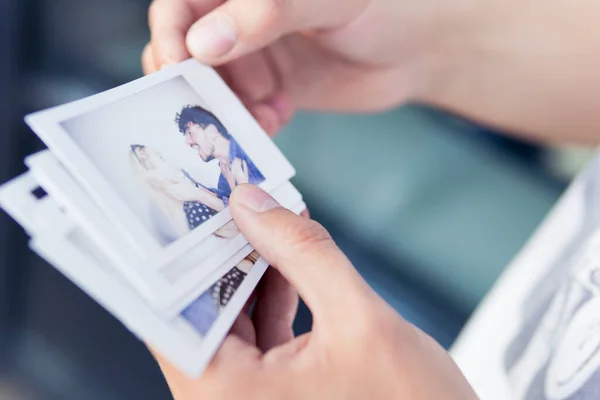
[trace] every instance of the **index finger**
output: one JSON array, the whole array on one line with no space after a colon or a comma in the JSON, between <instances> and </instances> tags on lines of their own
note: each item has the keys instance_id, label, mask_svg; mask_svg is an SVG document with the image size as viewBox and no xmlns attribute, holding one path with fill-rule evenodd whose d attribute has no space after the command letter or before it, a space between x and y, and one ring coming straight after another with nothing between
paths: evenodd
<instances>
[{"instance_id":1,"label":"index finger","mask_svg":"<svg viewBox=\"0 0 600 400\"><path fill-rule=\"evenodd\" d=\"M190 54L187 49L185 39L187 32L194 22L221 4L223 0L154 0L150 6L149 13L149 24L151 35L152 52L154 59L156 69L160 69L164 65L180 62L190 57Z\"/></svg>"}]
</instances>

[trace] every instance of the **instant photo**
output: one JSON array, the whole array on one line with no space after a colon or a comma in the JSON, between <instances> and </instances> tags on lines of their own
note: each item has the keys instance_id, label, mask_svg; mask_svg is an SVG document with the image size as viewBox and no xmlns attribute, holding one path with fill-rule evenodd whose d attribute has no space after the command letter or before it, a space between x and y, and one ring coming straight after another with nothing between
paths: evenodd
<instances>
[{"instance_id":1,"label":"instant photo","mask_svg":"<svg viewBox=\"0 0 600 400\"><path fill-rule=\"evenodd\" d=\"M259 185L270 192L295 175L293 168L215 71L194 61L190 60L112 90L75 102L27 116L26 121L119 229L126 233L141 254L152 258L162 249L184 243L188 248L214 232L231 219L228 204L230 193L238 184L247 183Z\"/></svg>"}]
</instances>

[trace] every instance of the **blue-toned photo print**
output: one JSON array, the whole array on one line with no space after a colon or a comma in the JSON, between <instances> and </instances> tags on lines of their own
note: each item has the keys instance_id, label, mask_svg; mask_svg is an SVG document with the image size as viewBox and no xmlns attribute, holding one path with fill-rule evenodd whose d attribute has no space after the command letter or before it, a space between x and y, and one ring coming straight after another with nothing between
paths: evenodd
<instances>
[{"instance_id":1,"label":"blue-toned photo print","mask_svg":"<svg viewBox=\"0 0 600 400\"><path fill-rule=\"evenodd\" d=\"M164 246L172 243L209 220L226 208L233 188L241 183L260 184L265 181L265 177L232 134L184 78L180 76L117 101L61 122L61 126L85 154L147 230Z\"/></svg>"},{"instance_id":2,"label":"blue-toned photo print","mask_svg":"<svg viewBox=\"0 0 600 400\"><path fill-rule=\"evenodd\" d=\"M196 331L203 336L205 336L218 318L238 289L247 275L258 259L258 254L254 251L234 267L218 281L202 294L180 313L182 317L193 326Z\"/></svg>"}]
</instances>

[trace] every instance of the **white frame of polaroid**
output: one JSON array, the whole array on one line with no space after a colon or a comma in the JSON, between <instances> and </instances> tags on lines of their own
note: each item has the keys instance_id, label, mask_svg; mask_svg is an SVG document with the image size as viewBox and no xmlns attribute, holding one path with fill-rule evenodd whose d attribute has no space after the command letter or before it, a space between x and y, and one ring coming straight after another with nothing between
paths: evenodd
<instances>
[{"instance_id":1,"label":"white frame of polaroid","mask_svg":"<svg viewBox=\"0 0 600 400\"><path fill-rule=\"evenodd\" d=\"M293 167L215 70L192 59L179 63L110 90L70 103L27 115L25 121L55 154L85 190L89 192L109 219L123 232L142 257L149 259L157 257L164 259L174 259L212 233L232 218L228 206L212 218L171 244L164 246L146 229L127 204L110 184L108 180L70 136L61 124L66 121L120 100L177 77L183 77L194 91L206 102L209 108L234 135L236 140L265 176L265 181L259 185L269 193L296 174Z\"/></svg>"},{"instance_id":2,"label":"white frame of polaroid","mask_svg":"<svg viewBox=\"0 0 600 400\"><path fill-rule=\"evenodd\" d=\"M177 260L163 260L159 258L152 260L144 260L122 239L123 235L110 221L64 167L52 152L46 150L27 157L26 162L39 187L43 187L82 227L90 237L94 239L127 280L139 291L142 296L160 312L166 315L174 315L184 306L185 302L212 284L211 279L215 279L215 271L228 269L226 263L248 243L241 233L231 239L213 254L209 255L196 266L182 275L177 282L169 282L163 277L160 270L166 266L165 261L177 262ZM306 208L301 195L288 181L282 186L273 192L273 196L285 207L292 210L299 209L298 214Z\"/></svg>"},{"instance_id":3,"label":"white frame of polaroid","mask_svg":"<svg viewBox=\"0 0 600 400\"><path fill-rule=\"evenodd\" d=\"M30 241L30 248L50 263L64 275L76 284L88 295L121 321L125 327L165 357L179 369L191 378L200 376L223 341L268 266L264 259L259 258L234 294L222 313L211 327L205 337L201 338L179 315L170 319L163 318L144 302L127 284L93 261L79 248L65 237L51 233L37 236Z\"/></svg>"},{"instance_id":4,"label":"white frame of polaroid","mask_svg":"<svg viewBox=\"0 0 600 400\"><path fill-rule=\"evenodd\" d=\"M65 214L61 212L60 207L56 201L48 194L42 198L38 198L34 195L33 191L39 187L41 187L31 172L28 171L18 176L3 184L0 188L0 206L18 223L23 227L27 234L31 235L33 233L47 230L51 230L59 235L73 228L73 223L65 218Z\"/></svg>"}]
</instances>

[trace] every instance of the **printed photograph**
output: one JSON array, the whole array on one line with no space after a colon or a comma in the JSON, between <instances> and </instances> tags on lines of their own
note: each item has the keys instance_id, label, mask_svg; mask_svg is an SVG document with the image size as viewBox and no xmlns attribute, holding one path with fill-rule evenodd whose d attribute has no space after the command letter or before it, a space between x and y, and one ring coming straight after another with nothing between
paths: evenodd
<instances>
[{"instance_id":1,"label":"printed photograph","mask_svg":"<svg viewBox=\"0 0 600 400\"><path fill-rule=\"evenodd\" d=\"M102 107L62 122L62 127L85 154L148 231L163 245L172 243L215 216L227 206L232 189L242 183L261 184L266 178L235 138L236 132L230 132L217 116L181 75ZM232 222L215 232L216 236L231 237L239 233Z\"/></svg>"},{"instance_id":2,"label":"printed photograph","mask_svg":"<svg viewBox=\"0 0 600 400\"><path fill-rule=\"evenodd\" d=\"M212 326L225 309L227 305L251 269L257 261L259 257L258 253L254 251L234 267L230 271L195 300L181 312L181 316L189 323L193 326L194 330L205 337Z\"/></svg>"}]
</instances>

